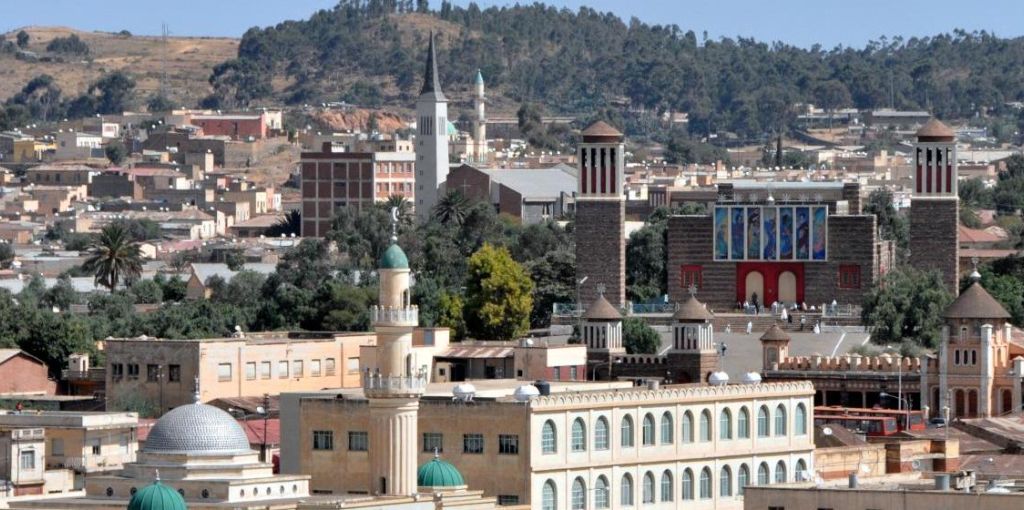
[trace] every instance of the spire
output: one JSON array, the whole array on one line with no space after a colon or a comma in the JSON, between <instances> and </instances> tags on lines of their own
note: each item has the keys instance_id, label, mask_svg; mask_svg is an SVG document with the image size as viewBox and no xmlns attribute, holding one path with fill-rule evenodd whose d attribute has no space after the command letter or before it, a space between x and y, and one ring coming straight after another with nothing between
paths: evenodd
<instances>
[{"instance_id":1,"label":"spire","mask_svg":"<svg viewBox=\"0 0 1024 510\"><path fill-rule=\"evenodd\" d=\"M201 403L200 379L197 375L194 379L194 392L193 399L195 404Z\"/></svg>"},{"instance_id":2,"label":"spire","mask_svg":"<svg viewBox=\"0 0 1024 510\"><path fill-rule=\"evenodd\" d=\"M421 92L421 96L429 94L433 95L435 100L440 101L447 101L440 87L434 36L431 30L429 42L427 60L425 68L423 86Z\"/></svg>"},{"instance_id":3,"label":"spire","mask_svg":"<svg viewBox=\"0 0 1024 510\"><path fill-rule=\"evenodd\" d=\"M475 79L475 84L483 84L484 82L481 71L480 69L477 69L477 71Z\"/></svg>"}]
</instances>

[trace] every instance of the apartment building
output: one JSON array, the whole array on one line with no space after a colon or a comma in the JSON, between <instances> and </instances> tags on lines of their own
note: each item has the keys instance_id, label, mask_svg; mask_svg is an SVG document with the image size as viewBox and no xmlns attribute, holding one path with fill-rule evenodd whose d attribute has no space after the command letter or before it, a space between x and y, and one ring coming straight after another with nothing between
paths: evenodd
<instances>
[{"instance_id":1,"label":"apartment building","mask_svg":"<svg viewBox=\"0 0 1024 510\"><path fill-rule=\"evenodd\" d=\"M0 429L41 429L45 438L45 454L41 454L40 469L70 469L81 475L121 470L125 463L134 462L137 448L137 437L138 417L136 413L122 412L82 412L33 410L21 412L0 411Z\"/></svg>"}]
</instances>

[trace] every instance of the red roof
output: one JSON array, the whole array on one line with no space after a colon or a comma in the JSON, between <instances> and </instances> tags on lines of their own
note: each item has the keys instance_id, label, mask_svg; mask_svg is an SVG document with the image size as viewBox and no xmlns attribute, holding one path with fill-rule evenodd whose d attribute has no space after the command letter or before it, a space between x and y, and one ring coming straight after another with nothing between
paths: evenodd
<instances>
[{"instance_id":1,"label":"red roof","mask_svg":"<svg viewBox=\"0 0 1024 510\"><path fill-rule=\"evenodd\" d=\"M995 243L1005 240L1005 238L992 233L986 230L974 229L961 225L960 224L958 231L958 238L961 243Z\"/></svg>"}]
</instances>

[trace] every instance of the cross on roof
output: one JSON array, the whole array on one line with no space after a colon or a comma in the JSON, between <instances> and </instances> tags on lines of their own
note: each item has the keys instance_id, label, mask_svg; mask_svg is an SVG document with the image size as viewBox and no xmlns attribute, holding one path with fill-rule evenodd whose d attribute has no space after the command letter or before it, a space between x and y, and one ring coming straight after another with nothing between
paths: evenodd
<instances>
[{"instance_id":1,"label":"cross on roof","mask_svg":"<svg viewBox=\"0 0 1024 510\"><path fill-rule=\"evenodd\" d=\"M606 288L604 284L598 284L596 287L597 293L598 291L599 296L603 297L605 292Z\"/></svg>"},{"instance_id":2,"label":"cross on roof","mask_svg":"<svg viewBox=\"0 0 1024 510\"><path fill-rule=\"evenodd\" d=\"M688 290L691 296L695 297L695 295L697 291L697 287L695 284L691 284L688 288Z\"/></svg>"}]
</instances>

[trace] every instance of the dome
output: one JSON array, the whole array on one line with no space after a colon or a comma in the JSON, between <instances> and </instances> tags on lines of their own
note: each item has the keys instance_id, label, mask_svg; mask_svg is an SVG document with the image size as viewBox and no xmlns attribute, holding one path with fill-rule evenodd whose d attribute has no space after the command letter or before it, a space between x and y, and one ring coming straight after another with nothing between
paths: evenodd
<instances>
[{"instance_id":1,"label":"dome","mask_svg":"<svg viewBox=\"0 0 1024 510\"><path fill-rule=\"evenodd\" d=\"M451 464L435 456L435 458L421 466L418 471L417 478L417 485L420 487L456 487L466 485L463 477L459 471Z\"/></svg>"},{"instance_id":2,"label":"dome","mask_svg":"<svg viewBox=\"0 0 1024 510\"><path fill-rule=\"evenodd\" d=\"M199 455L245 454L252 452L247 436L235 419L228 413L218 408L206 404L196 403L178 407L163 415L151 429L143 449L143 453L165 453Z\"/></svg>"},{"instance_id":3,"label":"dome","mask_svg":"<svg viewBox=\"0 0 1024 510\"><path fill-rule=\"evenodd\" d=\"M729 380L729 376L726 372L722 371L718 371L712 373L709 377L709 383L712 385L718 386L727 384Z\"/></svg>"},{"instance_id":4,"label":"dome","mask_svg":"<svg viewBox=\"0 0 1024 510\"><path fill-rule=\"evenodd\" d=\"M705 322L713 320L714 316L710 313L702 303L698 301L694 295L691 295L686 301L681 304L673 316L673 319L679 322Z\"/></svg>"},{"instance_id":5,"label":"dome","mask_svg":"<svg viewBox=\"0 0 1024 510\"><path fill-rule=\"evenodd\" d=\"M994 298L976 281L963 291L943 313L943 317L949 319L1008 319L1012 317L999 302Z\"/></svg>"},{"instance_id":6,"label":"dome","mask_svg":"<svg viewBox=\"0 0 1024 510\"><path fill-rule=\"evenodd\" d=\"M747 372L743 377L743 384L759 384L762 380L760 374L756 372Z\"/></svg>"},{"instance_id":7,"label":"dome","mask_svg":"<svg viewBox=\"0 0 1024 510\"><path fill-rule=\"evenodd\" d=\"M126 510L187 510L187 506L182 496L173 489L162 484L157 480L152 484L136 492L131 498Z\"/></svg>"},{"instance_id":8,"label":"dome","mask_svg":"<svg viewBox=\"0 0 1024 510\"><path fill-rule=\"evenodd\" d=\"M518 386L514 392L513 396L517 401L524 402L540 395L539 389L535 386L531 384Z\"/></svg>"},{"instance_id":9,"label":"dome","mask_svg":"<svg viewBox=\"0 0 1024 510\"><path fill-rule=\"evenodd\" d=\"M602 294L597 299L585 312L582 317L587 320L614 321L621 321L622 317L620 313Z\"/></svg>"},{"instance_id":10,"label":"dome","mask_svg":"<svg viewBox=\"0 0 1024 510\"><path fill-rule=\"evenodd\" d=\"M409 269L409 264L407 256L397 243L393 243L386 250L380 261L379 268L382 269Z\"/></svg>"}]
</instances>

